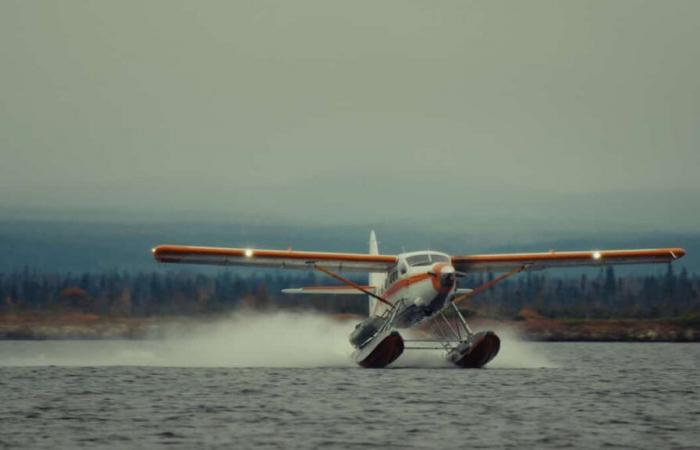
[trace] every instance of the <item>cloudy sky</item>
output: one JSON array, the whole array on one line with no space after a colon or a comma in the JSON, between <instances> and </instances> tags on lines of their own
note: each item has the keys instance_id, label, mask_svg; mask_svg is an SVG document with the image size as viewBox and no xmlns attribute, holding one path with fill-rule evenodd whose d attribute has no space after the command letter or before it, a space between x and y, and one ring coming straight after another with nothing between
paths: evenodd
<instances>
[{"instance_id":1,"label":"cloudy sky","mask_svg":"<svg viewBox=\"0 0 700 450\"><path fill-rule=\"evenodd\" d=\"M0 6L0 206L7 211L128 211L137 216L178 213L216 217L265 217L298 221L349 222L365 217L399 220L440 221L469 216L516 221L529 214L540 217L566 216L570 223L593 223L592 215L617 215L616 222L662 224L670 221L684 230L700 226L700 33L698 1L349 1L77 1L3 0Z\"/></svg>"}]
</instances>

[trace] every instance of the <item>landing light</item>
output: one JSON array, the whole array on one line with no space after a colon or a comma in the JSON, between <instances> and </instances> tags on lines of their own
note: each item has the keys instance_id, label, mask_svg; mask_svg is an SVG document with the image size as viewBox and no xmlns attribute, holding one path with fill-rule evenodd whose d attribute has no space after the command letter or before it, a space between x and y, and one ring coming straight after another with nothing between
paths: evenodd
<instances>
[{"instance_id":1,"label":"landing light","mask_svg":"<svg viewBox=\"0 0 700 450\"><path fill-rule=\"evenodd\" d=\"M245 257L249 258L253 256L253 250L251 249L245 249L244 253Z\"/></svg>"},{"instance_id":2,"label":"landing light","mask_svg":"<svg viewBox=\"0 0 700 450\"><path fill-rule=\"evenodd\" d=\"M600 260L602 256L600 251L594 251L592 255L593 259Z\"/></svg>"}]
</instances>

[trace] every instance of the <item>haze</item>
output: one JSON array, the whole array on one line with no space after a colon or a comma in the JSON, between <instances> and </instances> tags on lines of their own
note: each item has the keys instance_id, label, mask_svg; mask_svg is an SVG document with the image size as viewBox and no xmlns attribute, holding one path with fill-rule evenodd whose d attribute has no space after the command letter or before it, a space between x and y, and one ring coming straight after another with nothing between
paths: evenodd
<instances>
[{"instance_id":1,"label":"haze","mask_svg":"<svg viewBox=\"0 0 700 450\"><path fill-rule=\"evenodd\" d=\"M564 226L591 228L604 221L613 225L690 230L700 226L697 173L700 163L700 1L360 2L167 1L71 2L6 0L0 3L0 190L0 204L7 217L32 211L54 216L66 211L90 216L107 210L114 218L129 213L141 219L156 217L261 217L304 223L356 223L371 218L389 223L410 220L433 222L478 217L484 222L561 219Z\"/></svg>"}]
</instances>

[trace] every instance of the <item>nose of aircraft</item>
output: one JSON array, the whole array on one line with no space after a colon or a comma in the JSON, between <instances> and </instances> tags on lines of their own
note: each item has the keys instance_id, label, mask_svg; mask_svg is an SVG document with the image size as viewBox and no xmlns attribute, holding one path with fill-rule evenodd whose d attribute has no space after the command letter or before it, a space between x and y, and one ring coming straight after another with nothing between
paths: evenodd
<instances>
[{"instance_id":1,"label":"nose of aircraft","mask_svg":"<svg viewBox=\"0 0 700 450\"><path fill-rule=\"evenodd\" d=\"M440 276L440 283L442 287L451 287L455 283L456 275L455 270L453 266L443 266L439 272Z\"/></svg>"}]
</instances>

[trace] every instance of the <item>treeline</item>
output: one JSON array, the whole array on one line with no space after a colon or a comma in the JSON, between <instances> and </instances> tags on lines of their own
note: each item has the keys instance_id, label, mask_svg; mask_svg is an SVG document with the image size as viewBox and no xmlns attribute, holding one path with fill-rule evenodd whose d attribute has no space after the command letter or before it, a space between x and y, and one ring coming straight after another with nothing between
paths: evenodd
<instances>
[{"instance_id":1,"label":"treeline","mask_svg":"<svg viewBox=\"0 0 700 450\"><path fill-rule=\"evenodd\" d=\"M18 272L0 274L0 314L17 314L25 312L61 313L78 312L105 315L143 317L163 315L187 315L226 312L240 307L259 308L306 308L332 313L367 314L366 296L291 296L280 293L282 288L324 284L330 284L327 279L311 273L241 276L226 270L214 275L185 272L46 274L26 270ZM683 270L678 274L670 264L665 274L656 276L617 276L612 267L602 270L595 276L583 275L577 278L562 278L535 272L527 272L500 284L463 306L484 316L514 318L526 307L543 315L556 318L661 318L700 314L700 278ZM475 287L493 278L493 274L480 274L460 280L460 286Z\"/></svg>"},{"instance_id":2,"label":"treeline","mask_svg":"<svg viewBox=\"0 0 700 450\"><path fill-rule=\"evenodd\" d=\"M473 300L471 307L484 315L500 317L517 317L524 307L548 317L557 318L593 318L597 319L620 318L673 318L700 314L700 277L689 274L685 267L677 275L673 265L668 265L665 274L644 276L616 276L613 266L602 269L594 276L584 274L574 278L547 277L543 272L526 272L496 286ZM484 276L468 277L463 283L468 286L476 286L493 278L492 273Z\"/></svg>"},{"instance_id":3,"label":"treeline","mask_svg":"<svg viewBox=\"0 0 700 450\"><path fill-rule=\"evenodd\" d=\"M306 308L329 312L367 313L367 302L365 296L346 296L305 298L281 294L281 289L289 287L313 285L320 283L314 273L287 275L258 275L242 276L225 270L215 275L187 272L147 272L139 273L115 272L71 274L46 274L25 269L20 272L0 274L0 313L43 312L52 313L77 312L105 315L144 317L164 315L185 315L227 312L240 307L263 309L272 307L287 308Z\"/></svg>"}]
</instances>

